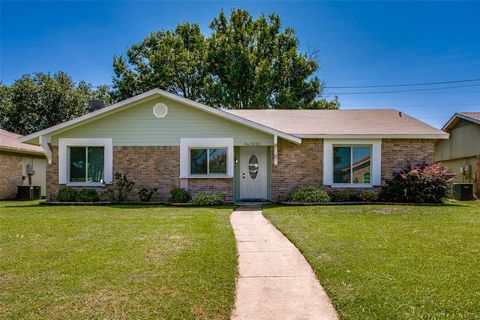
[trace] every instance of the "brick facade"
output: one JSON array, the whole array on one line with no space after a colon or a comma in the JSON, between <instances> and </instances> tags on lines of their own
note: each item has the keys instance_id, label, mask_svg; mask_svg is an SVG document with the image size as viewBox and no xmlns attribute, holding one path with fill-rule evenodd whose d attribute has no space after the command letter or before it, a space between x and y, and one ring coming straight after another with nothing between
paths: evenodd
<instances>
[{"instance_id":1,"label":"brick facade","mask_svg":"<svg viewBox=\"0 0 480 320\"><path fill-rule=\"evenodd\" d=\"M272 201L276 202L286 200L291 193L293 188L300 186L321 186L323 183L323 139L304 139L300 145L297 145L284 140L280 139L278 143L278 165L272 167ZM406 139L384 139L382 142L382 162L381 166L382 184L387 179L391 177L392 170L408 160L413 161L423 161L434 162L434 140ZM355 191L349 187L343 190ZM331 188L326 189L330 191L335 190Z\"/></svg>"},{"instance_id":2,"label":"brick facade","mask_svg":"<svg viewBox=\"0 0 480 320\"><path fill-rule=\"evenodd\" d=\"M47 163L46 174L46 183L47 199L52 199L52 196L58 192L59 188L58 163L58 147L51 146L50 148L52 153L52 163L50 164Z\"/></svg>"},{"instance_id":3,"label":"brick facade","mask_svg":"<svg viewBox=\"0 0 480 320\"><path fill-rule=\"evenodd\" d=\"M180 185L179 176L180 155L179 147L161 147L124 146L114 147L113 162L113 172L126 173L128 178L135 182L135 188L132 194L131 200L138 201L137 191L143 187L155 187L159 189L152 199L154 201L165 201L169 196L172 188ZM303 139L302 143L298 145L279 138L278 145L278 165L272 166L271 187L272 202L287 200L293 188L300 186L321 186L323 182L323 139ZM392 169L407 161L419 161L423 160L433 162L434 156L434 140L398 139L383 139L382 144L382 162L381 167L382 183L391 176ZM233 201L233 179L188 179L187 183L189 192L193 194L201 191L220 192L225 195L225 202ZM47 194L58 193L58 147L52 147L52 165L47 165ZM477 161L477 177L480 176L480 161ZM477 179L477 190L480 189Z\"/></svg>"},{"instance_id":4,"label":"brick facade","mask_svg":"<svg viewBox=\"0 0 480 320\"><path fill-rule=\"evenodd\" d=\"M113 172L119 172L127 175L128 179L136 183L129 200L134 201L139 201L138 192L142 187L155 187L159 189L152 198L152 201L165 201L170 195L171 188L180 186L179 178L180 172L180 149L176 146L115 146L113 152ZM233 183L232 179L189 179L188 184L188 191L192 194L201 191L223 192L225 196L225 201L231 201L233 193ZM58 178L58 147L51 147L52 151L52 164L47 166L47 196L57 193L59 189ZM96 188L98 192L102 192L102 188Z\"/></svg>"},{"instance_id":5,"label":"brick facade","mask_svg":"<svg viewBox=\"0 0 480 320\"><path fill-rule=\"evenodd\" d=\"M192 195L198 192L202 192L206 191L211 192L218 192L224 194L224 202L233 202L233 179L229 178L219 178L215 179L188 179L188 189Z\"/></svg>"},{"instance_id":6,"label":"brick facade","mask_svg":"<svg viewBox=\"0 0 480 320\"><path fill-rule=\"evenodd\" d=\"M20 154L11 153L7 152L0 152L0 199L12 199L16 197L17 190L17 186L22 184L22 183L24 156Z\"/></svg>"},{"instance_id":7,"label":"brick facade","mask_svg":"<svg viewBox=\"0 0 480 320\"><path fill-rule=\"evenodd\" d=\"M303 139L302 143L298 145L279 138L278 143L278 164L272 167L272 202L285 201L289 196L293 188L299 186L318 186L322 184L323 176L323 139Z\"/></svg>"},{"instance_id":8,"label":"brick facade","mask_svg":"<svg viewBox=\"0 0 480 320\"><path fill-rule=\"evenodd\" d=\"M421 161L425 161L430 163L434 163L435 142L434 140L424 139L382 139L382 168L381 168L382 184L391 177L392 170L408 161L416 162Z\"/></svg>"}]
</instances>

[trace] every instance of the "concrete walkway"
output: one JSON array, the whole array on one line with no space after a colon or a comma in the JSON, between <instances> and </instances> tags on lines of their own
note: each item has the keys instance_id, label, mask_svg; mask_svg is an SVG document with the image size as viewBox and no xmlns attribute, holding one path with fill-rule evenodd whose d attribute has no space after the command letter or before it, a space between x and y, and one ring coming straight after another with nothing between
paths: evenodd
<instances>
[{"instance_id":1,"label":"concrete walkway","mask_svg":"<svg viewBox=\"0 0 480 320\"><path fill-rule=\"evenodd\" d=\"M338 319L338 315L307 261L294 245L266 219L263 216L260 208L239 208L231 214L231 223L235 233L239 255L239 276L238 280L235 307L232 318L236 320L249 319Z\"/></svg>"}]
</instances>

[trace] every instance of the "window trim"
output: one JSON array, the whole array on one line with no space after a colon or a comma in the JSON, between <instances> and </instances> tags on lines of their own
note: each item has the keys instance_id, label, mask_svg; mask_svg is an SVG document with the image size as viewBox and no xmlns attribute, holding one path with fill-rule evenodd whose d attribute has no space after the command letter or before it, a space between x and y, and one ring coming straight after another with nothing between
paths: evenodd
<instances>
[{"instance_id":1,"label":"window trim","mask_svg":"<svg viewBox=\"0 0 480 320\"><path fill-rule=\"evenodd\" d=\"M113 144L111 138L61 138L58 140L59 152L59 184L64 184L68 186L103 186L112 182L113 164ZM100 182L69 182L69 147L104 147L104 183Z\"/></svg>"},{"instance_id":2,"label":"window trim","mask_svg":"<svg viewBox=\"0 0 480 320\"><path fill-rule=\"evenodd\" d=\"M180 138L180 179L203 178L211 179L214 178L233 178L234 172L234 155L233 138ZM227 157L226 161L227 167L226 174L191 174L190 169L190 149L226 149L227 152L226 157ZM207 172L209 170L207 166Z\"/></svg>"},{"instance_id":3,"label":"window trim","mask_svg":"<svg viewBox=\"0 0 480 320\"><path fill-rule=\"evenodd\" d=\"M225 173L210 173L210 150L216 149L220 149L225 150L226 156L228 159L228 148L226 147L189 147L189 176L201 176L205 177L206 176L211 177L215 177L217 176L222 177L226 175L227 173L227 168L225 168ZM193 150L206 150L207 152L207 173L205 174L196 174L191 172L191 151Z\"/></svg>"},{"instance_id":4,"label":"window trim","mask_svg":"<svg viewBox=\"0 0 480 320\"><path fill-rule=\"evenodd\" d=\"M328 186L342 188L369 188L381 185L381 147L382 139L324 139L323 166L323 185ZM333 174L334 176L333 149L334 146L367 146L365 145L371 146L371 164L370 175L371 173L370 183L366 184L366 183L357 184L353 183L334 183Z\"/></svg>"}]
</instances>

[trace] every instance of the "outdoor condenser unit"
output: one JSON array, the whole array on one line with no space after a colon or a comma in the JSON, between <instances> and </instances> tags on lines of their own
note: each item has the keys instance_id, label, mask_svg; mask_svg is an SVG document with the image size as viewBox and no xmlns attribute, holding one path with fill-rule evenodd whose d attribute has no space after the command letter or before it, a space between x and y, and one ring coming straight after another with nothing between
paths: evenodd
<instances>
[{"instance_id":1,"label":"outdoor condenser unit","mask_svg":"<svg viewBox=\"0 0 480 320\"><path fill-rule=\"evenodd\" d=\"M471 183L454 183L453 186L453 193L454 199L463 201L466 200L473 200L473 184Z\"/></svg>"}]
</instances>

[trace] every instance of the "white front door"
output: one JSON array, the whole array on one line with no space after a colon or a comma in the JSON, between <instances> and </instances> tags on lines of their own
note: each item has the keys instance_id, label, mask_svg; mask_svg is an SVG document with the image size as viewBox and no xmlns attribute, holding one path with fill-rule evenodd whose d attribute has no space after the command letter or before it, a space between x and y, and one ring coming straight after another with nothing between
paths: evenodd
<instances>
[{"instance_id":1,"label":"white front door","mask_svg":"<svg viewBox=\"0 0 480 320\"><path fill-rule=\"evenodd\" d=\"M240 198L245 200L252 199L267 199L267 172L268 168L267 163L267 147L240 147Z\"/></svg>"}]
</instances>

